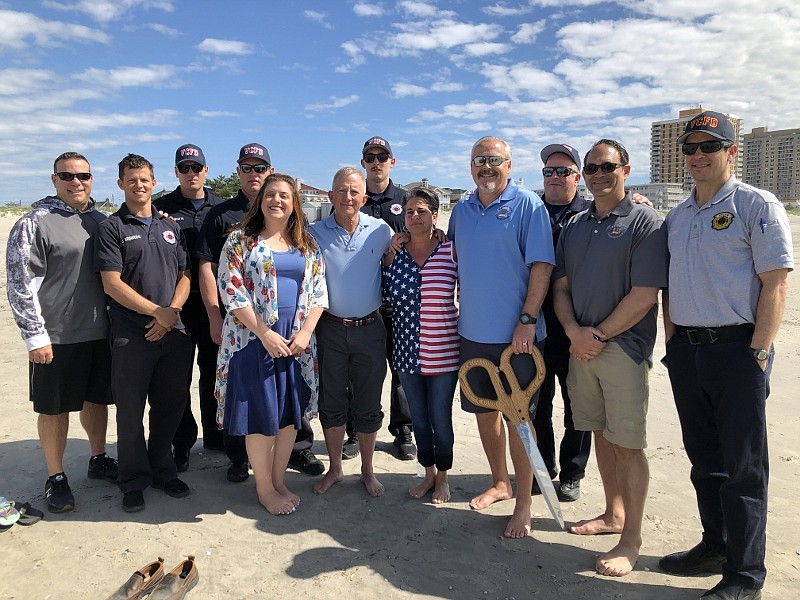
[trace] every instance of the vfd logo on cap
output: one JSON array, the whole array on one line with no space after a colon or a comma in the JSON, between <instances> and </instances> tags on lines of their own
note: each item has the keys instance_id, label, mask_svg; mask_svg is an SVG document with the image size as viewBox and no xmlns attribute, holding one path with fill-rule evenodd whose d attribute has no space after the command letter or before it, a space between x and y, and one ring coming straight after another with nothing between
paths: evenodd
<instances>
[{"instance_id":1,"label":"vfd logo on cap","mask_svg":"<svg viewBox=\"0 0 800 600\"><path fill-rule=\"evenodd\" d=\"M375 145L386 146L386 141L379 137L374 137L368 141L366 145Z\"/></svg>"},{"instance_id":2,"label":"vfd logo on cap","mask_svg":"<svg viewBox=\"0 0 800 600\"><path fill-rule=\"evenodd\" d=\"M180 153L182 157L189 157L193 156L195 157L199 156L199 151L195 148L189 147L185 147L180 150Z\"/></svg>"},{"instance_id":3,"label":"vfd logo on cap","mask_svg":"<svg viewBox=\"0 0 800 600\"><path fill-rule=\"evenodd\" d=\"M167 230L169 231L164 231L162 234L163 239L168 243L172 245L176 244L176 237L174 233L174 232Z\"/></svg>"},{"instance_id":4,"label":"vfd logo on cap","mask_svg":"<svg viewBox=\"0 0 800 600\"><path fill-rule=\"evenodd\" d=\"M257 146L250 146L242 149L242 153L248 155L255 155L264 156L264 150Z\"/></svg>"}]
</instances>

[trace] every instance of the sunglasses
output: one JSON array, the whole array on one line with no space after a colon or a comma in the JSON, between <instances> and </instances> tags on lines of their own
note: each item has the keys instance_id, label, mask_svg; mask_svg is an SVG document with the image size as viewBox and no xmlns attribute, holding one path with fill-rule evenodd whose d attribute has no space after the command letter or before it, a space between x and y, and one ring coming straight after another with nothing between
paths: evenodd
<instances>
[{"instance_id":1,"label":"sunglasses","mask_svg":"<svg viewBox=\"0 0 800 600\"><path fill-rule=\"evenodd\" d=\"M618 168L625 166L625 165L607 162L600 164L588 164L584 165L583 171L588 175L592 175L598 172L598 169L604 173L610 173L614 171Z\"/></svg>"},{"instance_id":2,"label":"sunglasses","mask_svg":"<svg viewBox=\"0 0 800 600\"><path fill-rule=\"evenodd\" d=\"M58 172L54 174L62 181L69 182L76 178L80 181L87 181L92 178L92 174L87 172L79 173L62 172Z\"/></svg>"},{"instance_id":3,"label":"sunglasses","mask_svg":"<svg viewBox=\"0 0 800 600\"><path fill-rule=\"evenodd\" d=\"M191 170L193 173L198 174L204 169L204 166L199 164L185 165L187 164L181 164L176 167L180 174L187 174Z\"/></svg>"},{"instance_id":4,"label":"sunglasses","mask_svg":"<svg viewBox=\"0 0 800 600\"><path fill-rule=\"evenodd\" d=\"M561 166L559 167L543 167L542 172L543 176L547 178L557 175L562 178L578 172L568 167Z\"/></svg>"},{"instance_id":5,"label":"sunglasses","mask_svg":"<svg viewBox=\"0 0 800 600\"><path fill-rule=\"evenodd\" d=\"M379 163L386 163L390 157L388 153L381 153L379 154L367 154L363 155L363 159L367 164L371 164L377 159Z\"/></svg>"},{"instance_id":6,"label":"sunglasses","mask_svg":"<svg viewBox=\"0 0 800 600\"><path fill-rule=\"evenodd\" d=\"M694 155L698 148L705 154L710 154L718 152L723 149L731 148L732 144L733 143L716 140L711 141L707 141L696 143L684 143L682 146L682 153L685 155Z\"/></svg>"},{"instance_id":7,"label":"sunglasses","mask_svg":"<svg viewBox=\"0 0 800 600\"><path fill-rule=\"evenodd\" d=\"M474 156L471 161L473 166L478 167L482 167L488 162L491 166L496 167L500 165L508 159L501 156Z\"/></svg>"},{"instance_id":8,"label":"sunglasses","mask_svg":"<svg viewBox=\"0 0 800 600\"><path fill-rule=\"evenodd\" d=\"M254 165L246 164L242 164L238 168L244 173L249 173L252 171L259 174L263 174L269 169L269 165L260 164Z\"/></svg>"}]
</instances>

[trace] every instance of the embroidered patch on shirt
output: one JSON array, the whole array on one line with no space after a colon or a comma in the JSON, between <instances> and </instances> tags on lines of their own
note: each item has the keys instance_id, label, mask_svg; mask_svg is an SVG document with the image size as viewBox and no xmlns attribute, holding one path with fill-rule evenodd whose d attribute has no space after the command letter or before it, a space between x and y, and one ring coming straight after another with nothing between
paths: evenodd
<instances>
[{"instance_id":1,"label":"embroidered patch on shirt","mask_svg":"<svg viewBox=\"0 0 800 600\"><path fill-rule=\"evenodd\" d=\"M505 206L501 207L497 214L497 219L500 220L505 220L509 218L511 214L511 210L508 206Z\"/></svg>"},{"instance_id":2,"label":"embroidered patch on shirt","mask_svg":"<svg viewBox=\"0 0 800 600\"><path fill-rule=\"evenodd\" d=\"M401 214L402 210L402 206L399 204L392 204L390 207L390 211L393 215L397 215Z\"/></svg>"},{"instance_id":3,"label":"embroidered patch on shirt","mask_svg":"<svg viewBox=\"0 0 800 600\"><path fill-rule=\"evenodd\" d=\"M627 225L619 224L615 224L608 227L607 231L608 237L612 238L616 238L620 237L624 234L628 227Z\"/></svg>"},{"instance_id":4,"label":"embroidered patch on shirt","mask_svg":"<svg viewBox=\"0 0 800 600\"><path fill-rule=\"evenodd\" d=\"M162 234L163 239L168 243L174 245L176 242L176 237L173 231L167 230L169 231L164 231Z\"/></svg>"},{"instance_id":5,"label":"embroidered patch on shirt","mask_svg":"<svg viewBox=\"0 0 800 600\"><path fill-rule=\"evenodd\" d=\"M734 214L730 212L723 212L715 215L712 219L712 228L718 231L726 229L731 225L734 219Z\"/></svg>"}]
</instances>

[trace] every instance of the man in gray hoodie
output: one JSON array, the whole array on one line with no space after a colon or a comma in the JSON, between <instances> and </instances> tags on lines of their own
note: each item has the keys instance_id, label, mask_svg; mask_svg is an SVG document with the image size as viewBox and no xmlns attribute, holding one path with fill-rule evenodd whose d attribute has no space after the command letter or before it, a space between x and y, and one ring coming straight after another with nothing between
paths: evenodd
<instances>
[{"instance_id":1,"label":"man in gray hoodie","mask_svg":"<svg viewBox=\"0 0 800 600\"><path fill-rule=\"evenodd\" d=\"M33 210L19 219L10 232L7 251L7 286L9 303L28 350L31 400L38 417L38 432L48 470L45 492L48 508L52 512L67 512L74 508L75 500L64 472L63 461L71 412L80 412L80 421L87 433L91 452L88 468L89 478L116 481L118 472L117 461L105 454L108 407L111 403L109 329L105 296L99 276L93 271L93 248L95 231L106 216L97 209L91 197L92 176L87 158L75 152L66 152L55 159L52 180L56 193L33 204Z\"/></svg>"}]
</instances>

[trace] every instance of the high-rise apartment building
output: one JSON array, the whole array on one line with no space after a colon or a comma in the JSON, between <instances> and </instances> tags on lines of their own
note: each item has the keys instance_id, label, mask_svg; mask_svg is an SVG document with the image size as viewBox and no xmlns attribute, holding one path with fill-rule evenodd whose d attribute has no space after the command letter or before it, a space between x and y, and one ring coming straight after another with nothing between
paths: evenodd
<instances>
[{"instance_id":1,"label":"high-rise apartment building","mask_svg":"<svg viewBox=\"0 0 800 600\"><path fill-rule=\"evenodd\" d=\"M742 148L744 156L743 181L756 187L770 191L781 200L786 201L790 200L795 201L800 200L800 129L792 129L769 132L766 127L759 127L744 135Z\"/></svg>"},{"instance_id":2,"label":"high-rise apartment building","mask_svg":"<svg viewBox=\"0 0 800 600\"><path fill-rule=\"evenodd\" d=\"M677 140L683 133L687 121L707 109L700 107L679 111L679 117L675 119L653 122L651 126L651 143L650 178L652 183L679 183L686 192L690 191L693 184L691 176L684 168L684 158ZM741 148L741 130L742 120L734 115L726 114L733 126L739 147ZM740 151L733 166L735 174L739 177L742 171L742 155Z\"/></svg>"}]
</instances>

